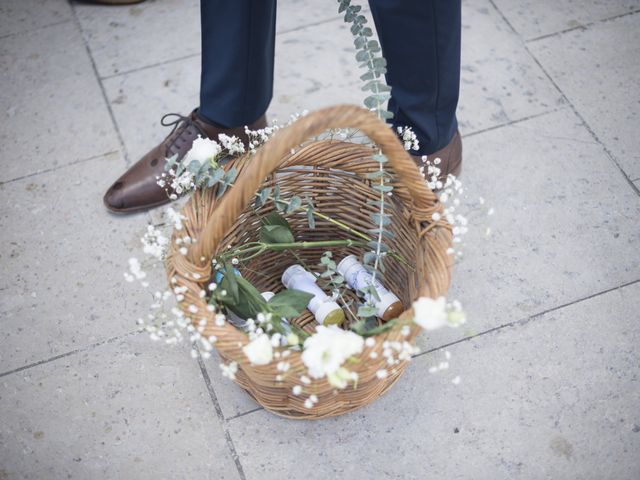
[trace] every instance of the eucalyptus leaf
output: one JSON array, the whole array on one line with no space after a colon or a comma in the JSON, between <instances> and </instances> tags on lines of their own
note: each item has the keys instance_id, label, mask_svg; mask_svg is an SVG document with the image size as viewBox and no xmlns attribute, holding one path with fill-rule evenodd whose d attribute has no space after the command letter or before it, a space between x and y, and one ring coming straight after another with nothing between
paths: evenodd
<instances>
[{"instance_id":1,"label":"eucalyptus leaf","mask_svg":"<svg viewBox=\"0 0 640 480\"><path fill-rule=\"evenodd\" d=\"M367 97L364 100L364 104L367 108L372 109L377 107L379 103L375 96L372 95Z\"/></svg>"},{"instance_id":2,"label":"eucalyptus leaf","mask_svg":"<svg viewBox=\"0 0 640 480\"><path fill-rule=\"evenodd\" d=\"M360 76L360 78L361 80L366 81L374 79L374 75L373 72L369 71ZM361 38L363 37L359 37L357 38Z\"/></svg>"},{"instance_id":3,"label":"eucalyptus leaf","mask_svg":"<svg viewBox=\"0 0 640 480\"><path fill-rule=\"evenodd\" d=\"M217 191L216 194L216 198L220 198L226 191L228 185L225 183L218 183Z\"/></svg>"},{"instance_id":4,"label":"eucalyptus leaf","mask_svg":"<svg viewBox=\"0 0 640 480\"><path fill-rule=\"evenodd\" d=\"M224 179L225 183L230 184L234 182L237 177L237 170L235 167L231 167L226 173Z\"/></svg>"},{"instance_id":5,"label":"eucalyptus leaf","mask_svg":"<svg viewBox=\"0 0 640 480\"><path fill-rule=\"evenodd\" d=\"M296 211L302 204L302 199L298 196L293 196L290 200L286 212L288 213L292 213Z\"/></svg>"},{"instance_id":6,"label":"eucalyptus leaf","mask_svg":"<svg viewBox=\"0 0 640 480\"><path fill-rule=\"evenodd\" d=\"M394 188L390 185L384 185L376 184L371 187L375 190L385 193L391 192L393 189Z\"/></svg>"},{"instance_id":7,"label":"eucalyptus leaf","mask_svg":"<svg viewBox=\"0 0 640 480\"><path fill-rule=\"evenodd\" d=\"M365 46L367 42L366 39L367 38L361 37L359 36L354 39L354 44L355 48L359 50L360 49Z\"/></svg>"},{"instance_id":8,"label":"eucalyptus leaf","mask_svg":"<svg viewBox=\"0 0 640 480\"><path fill-rule=\"evenodd\" d=\"M374 262L377 257L375 253L373 252L365 252L363 256L363 263L366 265Z\"/></svg>"},{"instance_id":9,"label":"eucalyptus leaf","mask_svg":"<svg viewBox=\"0 0 640 480\"><path fill-rule=\"evenodd\" d=\"M360 62L369 60L370 56L370 55L367 50L359 50L356 54L356 60Z\"/></svg>"},{"instance_id":10,"label":"eucalyptus leaf","mask_svg":"<svg viewBox=\"0 0 640 480\"><path fill-rule=\"evenodd\" d=\"M307 216L307 221L310 229L315 229L315 218L313 214L313 209L310 207L308 207L306 212Z\"/></svg>"},{"instance_id":11,"label":"eucalyptus leaf","mask_svg":"<svg viewBox=\"0 0 640 480\"><path fill-rule=\"evenodd\" d=\"M370 317L375 316L377 310L374 306L366 305L362 305L358 308L357 315L359 317L367 318Z\"/></svg>"}]
</instances>

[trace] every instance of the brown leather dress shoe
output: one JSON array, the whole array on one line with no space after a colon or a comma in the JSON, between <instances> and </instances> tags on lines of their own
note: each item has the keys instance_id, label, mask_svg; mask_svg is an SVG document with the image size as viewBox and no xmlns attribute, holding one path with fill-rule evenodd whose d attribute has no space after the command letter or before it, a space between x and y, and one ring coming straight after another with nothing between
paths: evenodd
<instances>
[{"instance_id":1,"label":"brown leather dress shoe","mask_svg":"<svg viewBox=\"0 0 640 480\"><path fill-rule=\"evenodd\" d=\"M425 157L421 157L416 155L411 155L420 169L424 168L424 173L427 179L431 182L431 177L437 173L437 180L441 184L435 186L434 191L440 191L449 174L454 175L456 178L460 176L462 164L462 145L459 131L456 131L454 136L447 146L436 152ZM428 166L432 166L441 171L432 173L428 172ZM435 161L436 159L441 159L436 165Z\"/></svg>"},{"instance_id":2,"label":"brown leather dress shoe","mask_svg":"<svg viewBox=\"0 0 640 480\"><path fill-rule=\"evenodd\" d=\"M199 136L212 139L218 141L218 134L234 135L247 144L248 140L244 127L230 128L222 128L205 122L197 114L197 108L187 117L177 114L166 114L161 121L163 126L174 126L173 130L164 140L124 173L107 191L104 197L104 205L111 211L115 213L131 213L145 210L165 204L170 202L167 192L156 183L158 179L164 171L167 158L177 155L177 161L181 160L191 148L194 140ZM253 131L267 126L266 119L264 115L247 127ZM175 115L176 121L165 123L166 118Z\"/></svg>"}]
</instances>

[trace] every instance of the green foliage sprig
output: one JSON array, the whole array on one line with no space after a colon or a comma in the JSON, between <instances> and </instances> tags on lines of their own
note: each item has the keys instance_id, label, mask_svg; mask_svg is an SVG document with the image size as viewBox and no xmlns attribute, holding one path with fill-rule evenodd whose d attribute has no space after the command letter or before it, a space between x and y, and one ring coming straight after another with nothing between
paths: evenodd
<instances>
[{"instance_id":1,"label":"green foliage sprig","mask_svg":"<svg viewBox=\"0 0 640 480\"><path fill-rule=\"evenodd\" d=\"M361 90L372 92L364 101L365 107L374 112L381 120L385 121L393 117L392 113L385 109L383 105L389 100L391 88L381 80L386 73L386 61L382 55L380 45L376 40L371 38L373 34L371 28L365 26L367 20L361 13L361 6L351 4L351 0L338 0L339 6L338 13L344 12L344 21L351 24L351 30L356 51L356 60L361 68L368 70L360 77L365 83ZM393 188L391 175L384 169L388 158L380 151L372 157L378 163L379 169L368 174L367 178L371 180L373 184L372 188L380 193L378 200L367 202L371 205L376 207L378 211L370 216L373 223L376 227L368 230L376 239L368 242L371 251L364 254L363 264L372 275L372 285L378 276L383 276L385 271L384 258L390 250L383 240L393 238L393 234L385 228L391 223L391 216L386 208L386 197L392 194ZM365 293L369 294L369 300L367 304L360 307L357 314L364 318L371 317L375 311L373 304L378 295L372 286Z\"/></svg>"}]
</instances>

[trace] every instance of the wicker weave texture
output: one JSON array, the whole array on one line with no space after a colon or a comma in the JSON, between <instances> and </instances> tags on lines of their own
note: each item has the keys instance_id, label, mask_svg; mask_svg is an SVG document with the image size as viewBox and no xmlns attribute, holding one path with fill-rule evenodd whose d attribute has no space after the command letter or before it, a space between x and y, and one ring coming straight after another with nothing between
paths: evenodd
<instances>
[{"instance_id":1,"label":"wicker weave texture","mask_svg":"<svg viewBox=\"0 0 640 480\"><path fill-rule=\"evenodd\" d=\"M188 235L197 240L186 256L178 253L174 240L165 264L172 286L188 287L180 307L195 324L206 318L203 335L217 337L215 346L223 359L239 363L235 381L247 391L266 409L281 416L314 419L338 415L354 410L375 400L394 384L406 367L406 361L390 367L381 353L385 341L413 341L420 329L414 325L406 337L395 327L375 337L375 345L365 347L356 362L348 366L358 374L357 387L338 390L322 379L304 385L299 378L307 372L299 353L291 350L286 359L291 368L284 374L276 369L277 360L265 366L252 366L241 350L249 341L246 334L227 323L217 326L200 292L206 288L212 275L211 259L230 245L240 245L257 239L261 216L273 210L270 204L255 210L251 205L256 192L263 186L279 184L282 197L297 195L311 197L317 210L360 231L372 228L370 214L377 210L366 202L380 198L366 174L378 170L379 163L371 158L377 151L370 146L330 140L308 141L329 128L354 128L363 132L389 159L385 167L394 177L393 195L387 198L388 213L392 213L392 224L388 227L395 237L386 243L408 261L412 269L388 257L384 285L398 295L407 310L400 317L412 317L411 302L421 296L437 297L446 294L450 283L452 260L446 252L452 241L451 228L442 215L440 221L432 222L432 213L442 213L442 206L391 129L364 108L344 105L323 109L303 117L290 126L278 131L252 158L241 157L232 162L239 172L235 185L218 201L212 189L196 192L183 209L185 220L183 230L174 233L174 237ZM268 252L251 260L241 271L259 290L278 292L283 288L279 278L286 267L299 261L289 252ZM309 228L305 214L292 214L288 219L298 241L358 238L326 221L317 218L315 230ZM316 265L325 249L306 249L295 252L309 265ZM308 312L293 322L312 333L317 323ZM359 246L332 250L336 259L351 253L361 256L364 252ZM310 409L305 407L304 400L314 393L319 401ZM291 391L295 385L303 386L303 395L294 395ZM376 373L384 368L389 372L387 377L379 379ZM187 309L194 304L199 311L194 315Z\"/></svg>"}]
</instances>

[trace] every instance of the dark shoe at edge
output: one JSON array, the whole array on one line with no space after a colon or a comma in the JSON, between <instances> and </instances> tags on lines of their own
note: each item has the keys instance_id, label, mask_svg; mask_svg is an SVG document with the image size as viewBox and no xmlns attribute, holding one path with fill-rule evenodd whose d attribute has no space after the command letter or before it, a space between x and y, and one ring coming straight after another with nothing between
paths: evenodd
<instances>
[{"instance_id":1,"label":"dark shoe at edge","mask_svg":"<svg viewBox=\"0 0 640 480\"><path fill-rule=\"evenodd\" d=\"M172 132L158 145L150 151L131 167L109 188L104 196L104 203L108 210L115 213L131 213L147 210L170 202L167 192L156 183L159 178L165 170L165 160L177 154L177 159L181 160L191 148L194 140L199 136L212 139L218 141L218 134L234 135L247 143L248 141L244 127L228 128L222 128L205 122L197 114L197 108L187 117L176 114L165 115L162 120L162 126L174 126ZM260 129L266 127L266 119L264 115L247 127L252 130ZM174 122L167 123L163 122L169 115L178 117Z\"/></svg>"}]
</instances>

